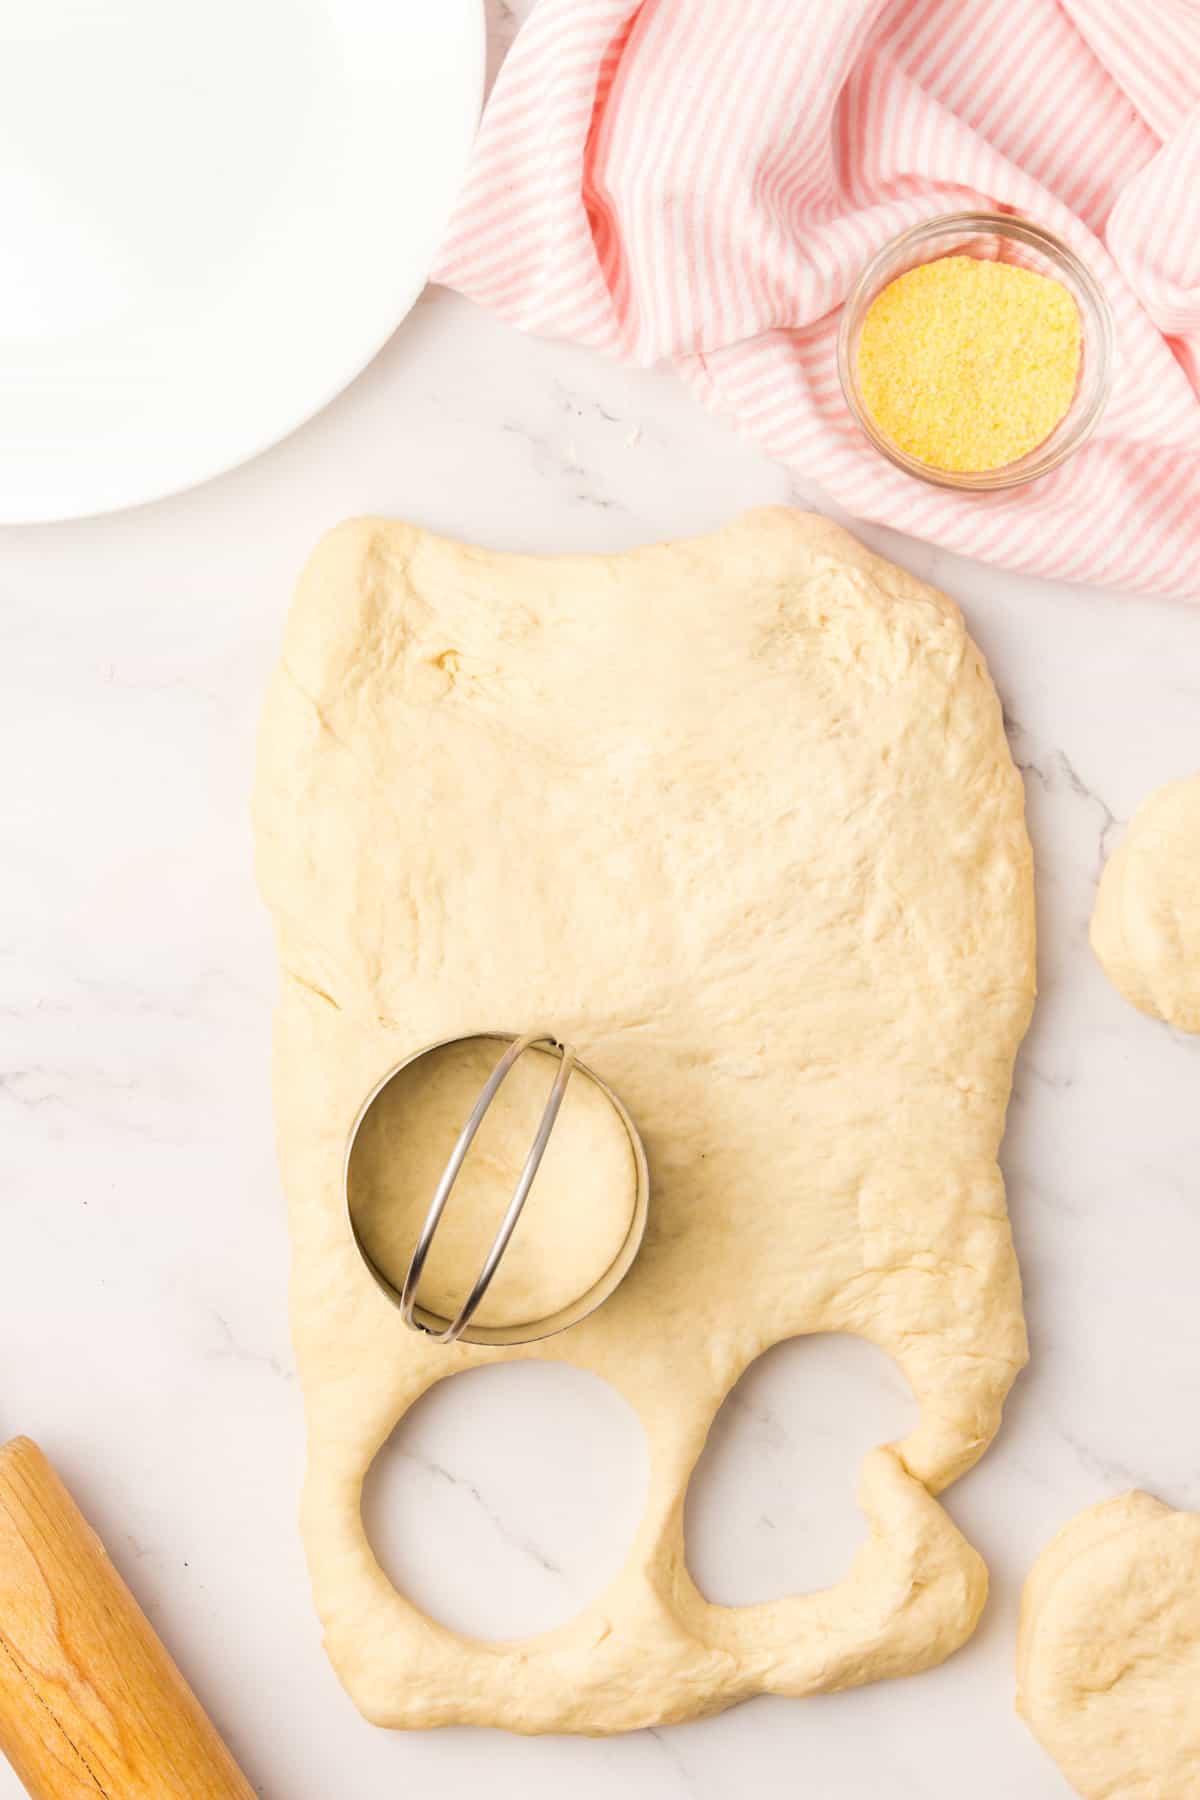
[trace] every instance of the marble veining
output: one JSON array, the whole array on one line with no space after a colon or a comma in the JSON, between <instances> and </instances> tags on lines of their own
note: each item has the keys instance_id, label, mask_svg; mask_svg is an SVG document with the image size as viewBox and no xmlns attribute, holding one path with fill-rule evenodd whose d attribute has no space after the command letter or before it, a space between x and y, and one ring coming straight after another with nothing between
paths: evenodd
<instances>
[{"instance_id":1,"label":"marble veining","mask_svg":"<svg viewBox=\"0 0 1200 1800\"><path fill-rule=\"evenodd\" d=\"M295 1525L304 1437L286 1325L287 1253L267 1091L273 952L252 883L247 807L257 710L295 575L318 533L345 515L379 510L504 548L605 550L703 530L756 502L828 503L703 412L668 371L630 372L567 347L527 339L434 289L364 376L310 426L246 468L185 496L110 519L0 532L0 752L7 775L0 889L0 1434L28 1430L55 1457L263 1795L302 1800L486 1787L499 1800L598 1800L618 1786L652 1800L719 1800L743 1792L871 1800L1056 1800L1068 1790L1012 1714L1012 1656L1020 1584L1038 1549L1075 1510L1134 1484L1200 1508L1200 1337L1196 1098L1200 1043L1139 1016L1111 990L1091 956L1086 933L1098 869L1146 792L1200 765L1200 610L1007 575L875 527L861 535L959 600L1000 686L1039 865L1040 1003L1019 1064L1003 1155L1033 1347L996 1445L946 1499L992 1570L993 1594L977 1637L948 1665L910 1681L812 1701L759 1700L713 1720L607 1742L465 1732L389 1737L359 1720L323 1660ZM484 1610L489 1630L564 1616L595 1592L629 1540L641 1476L640 1430L621 1402L543 1380L532 1406L504 1372L478 1400L435 1396L423 1421L394 1439L372 1506L404 1536L408 1557L441 1556L445 1605ZM862 1533L851 1499L864 1446L903 1430L911 1400L887 1360L825 1338L787 1347L753 1371L727 1405L688 1509L693 1553L724 1597L757 1597L842 1568ZM527 8L494 3L493 68ZM5 1768L0 1800L21 1792Z\"/></svg>"}]
</instances>

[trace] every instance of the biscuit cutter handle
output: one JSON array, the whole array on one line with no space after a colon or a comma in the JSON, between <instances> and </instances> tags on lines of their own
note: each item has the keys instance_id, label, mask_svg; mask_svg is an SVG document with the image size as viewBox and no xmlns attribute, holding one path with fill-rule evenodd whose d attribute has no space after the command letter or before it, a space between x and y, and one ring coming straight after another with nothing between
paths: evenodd
<instances>
[{"instance_id":1,"label":"biscuit cutter handle","mask_svg":"<svg viewBox=\"0 0 1200 1800\"><path fill-rule=\"evenodd\" d=\"M34 1800L255 1800L255 1793L114 1567L103 1546L38 1446L25 1437L0 1445L0 1746Z\"/></svg>"}]
</instances>

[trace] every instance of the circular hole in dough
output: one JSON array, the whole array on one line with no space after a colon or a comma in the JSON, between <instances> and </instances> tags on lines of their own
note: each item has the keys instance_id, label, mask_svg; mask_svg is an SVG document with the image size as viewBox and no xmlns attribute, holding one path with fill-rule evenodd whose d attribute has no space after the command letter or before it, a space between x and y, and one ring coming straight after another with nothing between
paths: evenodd
<instances>
[{"instance_id":1,"label":"circular hole in dough","mask_svg":"<svg viewBox=\"0 0 1200 1800\"><path fill-rule=\"evenodd\" d=\"M823 1589L841 1580L867 1532L855 1500L861 1458L873 1447L902 1438L918 1421L918 1409L902 1373L883 1351L848 1334L823 1334L779 1344L752 1363L721 1407L693 1475L686 1499L685 1530L688 1566L699 1589L711 1602L740 1606Z\"/></svg>"},{"instance_id":2,"label":"circular hole in dough","mask_svg":"<svg viewBox=\"0 0 1200 1800\"><path fill-rule=\"evenodd\" d=\"M626 1126L602 1089L578 1068L570 1079L544 1158L515 1232L475 1318L482 1325L511 1326L540 1321L579 1298L607 1273L626 1239L636 1200L636 1168ZM355 1140L351 1170L355 1220L363 1247L395 1287L401 1287L419 1231L456 1140L506 1045L494 1039L470 1038L442 1046L410 1063L389 1082L372 1105ZM454 1317L477 1277L514 1191L560 1065L557 1057L534 1048L519 1058L494 1098L460 1172L431 1248L417 1295L422 1305L445 1317Z\"/></svg>"},{"instance_id":3,"label":"circular hole in dough","mask_svg":"<svg viewBox=\"0 0 1200 1800\"><path fill-rule=\"evenodd\" d=\"M644 1432L634 1411L607 1382L575 1367L533 1360L477 1369L444 1378L409 1410L377 1456L363 1488L363 1526L381 1565L398 1590L431 1617L466 1635L495 1641L550 1630L580 1612L618 1574L647 1501L648 1461Z\"/></svg>"}]
</instances>

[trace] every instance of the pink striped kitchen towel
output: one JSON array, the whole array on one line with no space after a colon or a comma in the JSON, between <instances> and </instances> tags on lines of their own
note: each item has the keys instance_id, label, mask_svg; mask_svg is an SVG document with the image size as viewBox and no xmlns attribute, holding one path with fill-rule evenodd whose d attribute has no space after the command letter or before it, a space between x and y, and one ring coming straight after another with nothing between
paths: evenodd
<instances>
[{"instance_id":1,"label":"pink striped kitchen towel","mask_svg":"<svg viewBox=\"0 0 1200 1800\"><path fill-rule=\"evenodd\" d=\"M1164 594L1200 597L1200 0L540 0L513 47L485 113L468 182L434 273L522 329L572 339L643 366L669 358L697 392L790 468L815 480L848 511L1016 569ZM978 207L1022 212L1065 238L1104 283L1117 325L1115 389L1096 437L1066 466L1027 488L984 498L931 489L888 466L856 432L842 401L834 362L838 308L868 257L899 229L939 212Z\"/></svg>"}]
</instances>

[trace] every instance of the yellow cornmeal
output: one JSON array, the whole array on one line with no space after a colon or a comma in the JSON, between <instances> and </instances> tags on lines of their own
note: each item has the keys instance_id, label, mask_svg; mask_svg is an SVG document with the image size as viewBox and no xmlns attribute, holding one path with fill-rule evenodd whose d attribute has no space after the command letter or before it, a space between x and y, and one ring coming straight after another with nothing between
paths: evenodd
<instances>
[{"instance_id":1,"label":"yellow cornmeal","mask_svg":"<svg viewBox=\"0 0 1200 1800\"><path fill-rule=\"evenodd\" d=\"M1005 467L1041 444L1068 411L1075 392L1081 351L1081 321L1075 299L1060 282L1015 265L953 255L913 269L893 280L871 304L863 324L857 352L857 379L866 408L883 434L912 457L945 471L980 472Z\"/></svg>"}]
</instances>

